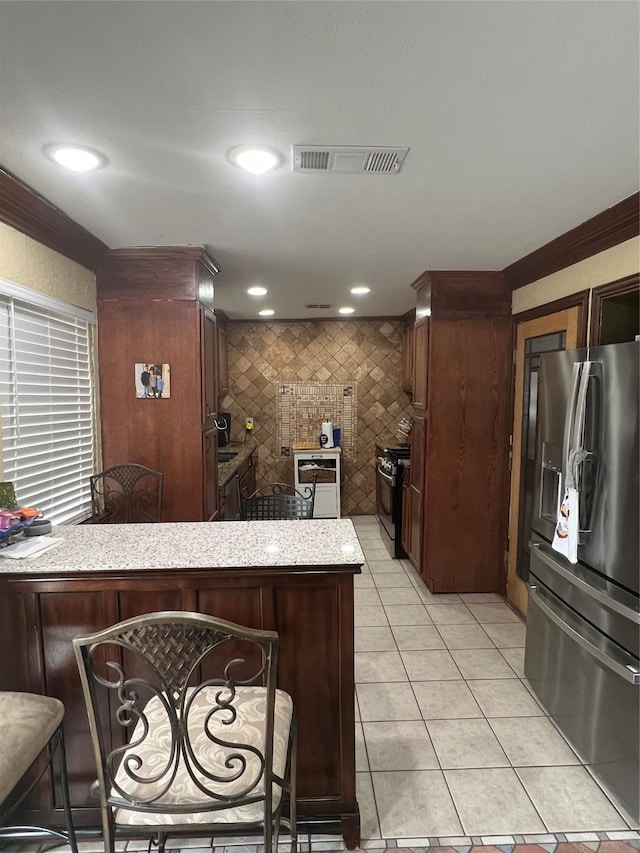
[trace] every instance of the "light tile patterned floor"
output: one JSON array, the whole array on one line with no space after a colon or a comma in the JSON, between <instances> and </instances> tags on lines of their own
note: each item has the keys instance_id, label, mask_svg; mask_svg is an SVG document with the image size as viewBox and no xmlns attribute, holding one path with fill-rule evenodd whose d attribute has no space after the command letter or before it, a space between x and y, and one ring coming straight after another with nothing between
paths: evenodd
<instances>
[{"instance_id":1,"label":"light tile patterned floor","mask_svg":"<svg viewBox=\"0 0 640 853\"><path fill-rule=\"evenodd\" d=\"M409 561L392 559L381 550L381 538L375 517L352 518L368 563L355 579L355 649L358 791L364 847L393 846L417 848L435 845L540 843L551 844L569 841L638 840L638 830L602 790L535 699L523 674L525 623L497 594L432 595Z\"/></svg>"}]
</instances>

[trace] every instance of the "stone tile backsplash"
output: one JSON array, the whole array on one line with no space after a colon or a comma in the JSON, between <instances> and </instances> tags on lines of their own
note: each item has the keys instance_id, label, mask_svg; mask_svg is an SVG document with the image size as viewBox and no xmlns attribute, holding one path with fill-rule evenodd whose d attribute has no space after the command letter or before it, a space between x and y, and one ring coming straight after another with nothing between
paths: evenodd
<instances>
[{"instance_id":1,"label":"stone tile backsplash","mask_svg":"<svg viewBox=\"0 0 640 853\"><path fill-rule=\"evenodd\" d=\"M371 514L375 507L375 444L379 441L399 441L394 429L403 416L410 417L410 400L402 389L402 320L365 320L251 322L231 321L228 325L228 349L230 394L223 400L222 409L232 415L232 440L241 440L244 436L244 417L254 417L254 437L258 445L258 485L276 481L293 482L293 460L281 457L278 442L278 388L283 383L357 384L355 460L343 463L342 515Z\"/></svg>"}]
</instances>

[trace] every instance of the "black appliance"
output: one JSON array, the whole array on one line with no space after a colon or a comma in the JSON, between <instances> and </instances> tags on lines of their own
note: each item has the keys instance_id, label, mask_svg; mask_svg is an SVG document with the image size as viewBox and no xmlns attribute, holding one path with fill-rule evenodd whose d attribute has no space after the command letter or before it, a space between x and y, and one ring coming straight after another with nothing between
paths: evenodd
<instances>
[{"instance_id":1,"label":"black appliance","mask_svg":"<svg viewBox=\"0 0 640 853\"><path fill-rule=\"evenodd\" d=\"M227 412L218 412L215 417L215 423L218 433L218 447L223 447L229 444L231 440L231 415Z\"/></svg>"},{"instance_id":2,"label":"black appliance","mask_svg":"<svg viewBox=\"0 0 640 853\"><path fill-rule=\"evenodd\" d=\"M638 409L640 346L632 341L593 349L542 354L538 392L535 496L532 527L525 665L525 673L535 692L583 760L636 820L640 819L640 687L639 466L638 458L640 427ZM565 526L558 523L558 513L568 517L573 510L563 502L566 485L577 489L577 552L558 553L562 537L569 541Z\"/></svg>"},{"instance_id":3,"label":"black appliance","mask_svg":"<svg viewBox=\"0 0 640 853\"><path fill-rule=\"evenodd\" d=\"M381 454L377 456L376 513L380 526L380 532L386 547L393 558L406 558L407 554L402 546L402 497L403 479L405 468L400 464L401 460L410 458L410 447L406 446L381 448Z\"/></svg>"}]
</instances>

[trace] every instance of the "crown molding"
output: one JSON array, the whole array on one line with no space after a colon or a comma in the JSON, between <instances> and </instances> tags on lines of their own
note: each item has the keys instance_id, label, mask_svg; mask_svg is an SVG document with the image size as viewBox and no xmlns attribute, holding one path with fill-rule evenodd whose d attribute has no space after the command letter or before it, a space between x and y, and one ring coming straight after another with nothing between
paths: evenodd
<instances>
[{"instance_id":1,"label":"crown molding","mask_svg":"<svg viewBox=\"0 0 640 853\"><path fill-rule=\"evenodd\" d=\"M8 172L0 168L0 221L88 269L95 271L103 255L108 251L109 247L44 198Z\"/></svg>"},{"instance_id":2,"label":"crown molding","mask_svg":"<svg viewBox=\"0 0 640 853\"><path fill-rule=\"evenodd\" d=\"M640 234L640 193L635 193L510 265L503 270L512 290L516 289L572 265Z\"/></svg>"}]
</instances>

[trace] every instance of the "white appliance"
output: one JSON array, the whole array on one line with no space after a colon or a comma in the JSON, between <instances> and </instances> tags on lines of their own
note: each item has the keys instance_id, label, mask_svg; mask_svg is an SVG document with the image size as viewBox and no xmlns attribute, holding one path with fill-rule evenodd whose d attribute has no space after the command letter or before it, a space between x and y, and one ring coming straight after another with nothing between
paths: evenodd
<instances>
[{"instance_id":1,"label":"white appliance","mask_svg":"<svg viewBox=\"0 0 640 853\"><path fill-rule=\"evenodd\" d=\"M322 447L327 448L334 448L333 435L333 426L332 422L326 421L322 422L321 431L320 436L321 434L320 440ZM326 436L326 441L321 437Z\"/></svg>"}]
</instances>

